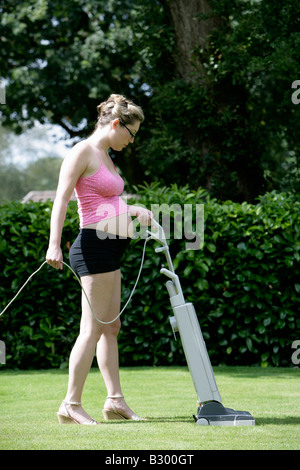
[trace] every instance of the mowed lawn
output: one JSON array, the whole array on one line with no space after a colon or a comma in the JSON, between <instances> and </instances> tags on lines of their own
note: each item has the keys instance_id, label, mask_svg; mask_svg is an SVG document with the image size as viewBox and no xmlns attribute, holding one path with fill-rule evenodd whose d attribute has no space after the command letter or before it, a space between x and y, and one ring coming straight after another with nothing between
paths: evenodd
<instances>
[{"instance_id":1,"label":"mowed lawn","mask_svg":"<svg viewBox=\"0 0 300 470\"><path fill-rule=\"evenodd\" d=\"M214 367L215 375L224 406L238 410L249 411L257 421L255 426L226 427L222 426L199 426L195 424L193 417L197 409L197 398L188 367L143 367L121 368L120 372L123 391L129 405L138 414L149 419L145 422L116 421L104 422L102 418L102 408L106 394L103 379L97 369L92 369L88 377L83 398L83 406L92 417L104 423L98 426L59 425L56 416L57 409L65 395L68 377L68 370L18 371L7 370L2 364L0 371L0 449L5 450L167 450L300 450L300 369L294 368Z\"/></svg>"}]
</instances>

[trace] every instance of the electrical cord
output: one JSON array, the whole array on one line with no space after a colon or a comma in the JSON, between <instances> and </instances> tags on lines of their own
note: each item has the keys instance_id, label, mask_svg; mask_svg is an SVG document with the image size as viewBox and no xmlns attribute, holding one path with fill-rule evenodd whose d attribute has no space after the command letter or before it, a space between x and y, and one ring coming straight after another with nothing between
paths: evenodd
<instances>
[{"instance_id":1,"label":"electrical cord","mask_svg":"<svg viewBox=\"0 0 300 470\"><path fill-rule=\"evenodd\" d=\"M79 277L75 272L70 265L63 261L62 262L66 267L70 269L75 276L80 285L88 303L92 314L95 320L100 323L105 325L110 324L117 320L121 315L127 307L133 295L139 280L142 270L144 262L145 252L146 248L146 244L151 237L151 236L145 239L140 267L136 281L134 286L128 299L126 303L120 312L113 320L106 322L98 319L95 314L93 310L90 302ZM4 309L0 314L0 318L4 313L19 295L23 289L32 278L35 275L40 271L47 262L48 261L44 261L41 265L36 271L32 273L11 301L7 305Z\"/></svg>"}]
</instances>

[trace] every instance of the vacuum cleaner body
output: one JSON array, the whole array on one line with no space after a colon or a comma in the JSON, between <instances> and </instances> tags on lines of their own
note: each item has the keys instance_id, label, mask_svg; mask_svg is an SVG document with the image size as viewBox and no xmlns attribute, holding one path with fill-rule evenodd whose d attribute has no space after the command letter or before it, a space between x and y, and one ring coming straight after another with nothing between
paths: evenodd
<instances>
[{"instance_id":1,"label":"vacuum cleaner body","mask_svg":"<svg viewBox=\"0 0 300 470\"><path fill-rule=\"evenodd\" d=\"M169 269L163 268L159 271L169 278L166 284L174 316L169 318L174 335L179 333L186 359L197 395L199 404L196 415L192 415L197 425L225 425L229 426L244 425L254 425L255 421L249 412L243 411L237 411L223 406L205 343L194 307L192 303L186 303L184 298L179 279L174 269L165 235L162 227L155 221L153 221L155 229L148 232L152 238L159 242L161 246L155 249L156 253L164 252Z\"/></svg>"}]
</instances>

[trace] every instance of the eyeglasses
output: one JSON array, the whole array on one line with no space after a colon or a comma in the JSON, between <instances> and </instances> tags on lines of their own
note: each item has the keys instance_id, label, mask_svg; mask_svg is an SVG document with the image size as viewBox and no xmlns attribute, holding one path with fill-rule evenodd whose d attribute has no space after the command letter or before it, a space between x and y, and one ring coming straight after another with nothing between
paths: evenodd
<instances>
[{"instance_id":1,"label":"eyeglasses","mask_svg":"<svg viewBox=\"0 0 300 470\"><path fill-rule=\"evenodd\" d=\"M124 124L121 120L120 122L127 130L132 138L135 139L136 137L136 135Z\"/></svg>"}]
</instances>

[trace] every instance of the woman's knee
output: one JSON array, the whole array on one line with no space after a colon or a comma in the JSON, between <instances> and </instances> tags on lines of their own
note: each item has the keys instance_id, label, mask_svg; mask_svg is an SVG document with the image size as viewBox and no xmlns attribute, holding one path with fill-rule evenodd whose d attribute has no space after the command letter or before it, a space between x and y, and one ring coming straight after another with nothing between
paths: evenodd
<instances>
[{"instance_id":1,"label":"woman's knee","mask_svg":"<svg viewBox=\"0 0 300 470\"><path fill-rule=\"evenodd\" d=\"M114 336L118 336L121 326L121 322L119 318L118 319L113 322L114 323L108 324L103 326L102 333L103 334L107 336L111 335Z\"/></svg>"},{"instance_id":2,"label":"woman's knee","mask_svg":"<svg viewBox=\"0 0 300 470\"><path fill-rule=\"evenodd\" d=\"M80 335L84 336L88 341L94 341L98 342L100 338L103 334L106 336L112 335L113 336L118 336L121 326L120 317L111 323L105 323L105 321L98 321L96 325L96 321L92 322L88 322L82 321L80 327Z\"/></svg>"},{"instance_id":3,"label":"woman's knee","mask_svg":"<svg viewBox=\"0 0 300 470\"><path fill-rule=\"evenodd\" d=\"M81 326L80 329L79 335L82 339L83 340L89 343L92 343L97 344L100 338L102 333L100 328L91 328L83 326Z\"/></svg>"}]
</instances>

